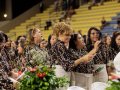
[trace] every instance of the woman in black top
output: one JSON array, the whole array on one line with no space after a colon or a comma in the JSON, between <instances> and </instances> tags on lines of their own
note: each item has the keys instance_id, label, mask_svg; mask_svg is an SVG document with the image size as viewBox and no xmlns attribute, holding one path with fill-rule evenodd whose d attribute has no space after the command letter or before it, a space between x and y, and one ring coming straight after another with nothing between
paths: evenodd
<instances>
[{"instance_id":1,"label":"woman in black top","mask_svg":"<svg viewBox=\"0 0 120 90\"><path fill-rule=\"evenodd\" d=\"M75 68L74 72L75 70L74 76L75 74L75 84L76 86L80 86L89 90L91 85L93 81L93 69L94 61L92 60L88 62L85 62L81 63L76 67ZM94 49L90 51L90 53L87 52L85 44L83 38L80 34L74 34L70 36L72 37L71 38L69 44L69 49L72 54L73 57L75 57L79 58L87 54L91 54L89 53L95 54L98 48L98 46L100 42L96 42ZM88 79L87 81L85 80Z\"/></svg>"},{"instance_id":2,"label":"woman in black top","mask_svg":"<svg viewBox=\"0 0 120 90\"><path fill-rule=\"evenodd\" d=\"M55 45L52 46L51 51L51 55L50 53L51 59L51 65L57 64L62 66L63 67L65 71L73 71L74 68L82 62L88 61L92 59L93 57L93 55L86 55L82 57L75 59L77 58L73 57L72 56L69 52L69 51L66 47L65 45L67 42L68 44L71 36L71 31L72 31L71 27L63 22L60 23L57 23L54 27L54 32L57 36L58 40L55 44Z\"/></svg>"},{"instance_id":3,"label":"woman in black top","mask_svg":"<svg viewBox=\"0 0 120 90\"><path fill-rule=\"evenodd\" d=\"M96 29L98 28L92 27L88 30L88 32L87 45L86 45L88 52L92 50L94 46L94 43L99 40L101 40L102 36L101 32L99 31L101 30Z\"/></svg>"}]
</instances>

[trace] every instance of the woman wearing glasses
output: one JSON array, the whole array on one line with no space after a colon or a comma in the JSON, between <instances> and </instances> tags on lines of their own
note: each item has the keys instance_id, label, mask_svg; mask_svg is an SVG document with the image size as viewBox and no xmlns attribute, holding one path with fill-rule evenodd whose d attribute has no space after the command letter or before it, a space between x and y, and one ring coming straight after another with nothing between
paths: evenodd
<instances>
[{"instance_id":1,"label":"woman wearing glasses","mask_svg":"<svg viewBox=\"0 0 120 90\"><path fill-rule=\"evenodd\" d=\"M94 65L95 63L94 68L96 72L94 76L94 81L107 82L108 78L107 70L106 69L106 65L108 61L106 58L105 46L103 42L101 42L99 46L99 48L94 58ZM91 28L90 28L88 32L87 47L88 51L92 50L93 48L94 43L99 40L102 40L102 35L100 31L101 30L96 29L98 28L93 27Z\"/></svg>"}]
</instances>

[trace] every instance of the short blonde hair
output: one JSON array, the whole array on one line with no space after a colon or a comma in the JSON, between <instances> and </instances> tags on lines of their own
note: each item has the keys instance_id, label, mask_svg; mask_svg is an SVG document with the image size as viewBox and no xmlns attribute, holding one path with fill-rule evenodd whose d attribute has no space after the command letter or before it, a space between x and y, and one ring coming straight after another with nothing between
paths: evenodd
<instances>
[{"instance_id":1,"label":"short blonde hair","mask_svg":"<svg viewBox=\"0 0 120 90\"><path fill-rule=\"evenodd\" d=\"M60 23L55 24L53 28L53 32L58 38L59 34L71 34L72 30L72 28L67 24L63 22L58 22Z\"/></svg>"}]
</instances>

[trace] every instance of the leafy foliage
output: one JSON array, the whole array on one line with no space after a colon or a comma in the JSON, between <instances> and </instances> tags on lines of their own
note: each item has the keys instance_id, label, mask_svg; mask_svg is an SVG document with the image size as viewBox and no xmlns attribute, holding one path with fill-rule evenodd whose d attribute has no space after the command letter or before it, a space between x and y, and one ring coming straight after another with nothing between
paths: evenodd
<instances>
[{"instance_id":1,"label":"leafy foliage","mask_svg":"<svg viewBox=\"0 0 120 90\"><path fill-rule=\"evenodd\" d=\"M120 90L120 81L115 82L117 81L109 81L110 86L105 89L108 90Z\"/></svg>"},{"instance_id":2,"label":"leafy foliage","mask_svg":"<svg viewBox=\"0 0 120 90\"><path fill-rule=\"evenodd\" d=\"M23 78L20 82L20 85L19 90L53 90L57 88L66 86L69 81L64 77L61 77L59 78L55 76L54 68L50 68L47 66L39 66L35 68L34 68L30 71L28 71L26 72L24 77Z\"/></svg>"}]
</instances>

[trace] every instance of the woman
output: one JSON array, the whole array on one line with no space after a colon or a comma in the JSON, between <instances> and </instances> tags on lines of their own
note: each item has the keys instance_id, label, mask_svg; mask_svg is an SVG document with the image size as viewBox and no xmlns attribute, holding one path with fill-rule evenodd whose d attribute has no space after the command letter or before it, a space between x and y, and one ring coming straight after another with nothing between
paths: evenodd
<instances>
[{"instance_id":1,"label":"woman","mask_svg":"<svg viewBox=\"0 0 120 90\"><path fill-rule=\"evenodd\" d=\"M47 42L44 38L40 43L40 48L45 49L46 49L47 43Z\"/></svg>"},{"instance_id":2,"label":"woman","mask_svg":"<svg viewBox=\"0 0 120 90\"><path fill-rule=\"evenodd\" d=\"M50 34L52 35L49 35L48 39L48 43L46 48L49 50L50 50L52 46L56 43L57 39L55 35L54 34Z\"/></svg>"},{"instance_id":3,"label":"woman","mask_svg":"<svg viewBox=\"0 0 120 90\"><path fill-rule=\"evenodd\" d=\"M101 45L100 43L99 48L94 58L94 63L95 65L94 66L96 73L94 76L94 81L107 82L108 80L108 76L106 68L106 65L108 61L108 59L106 59L106 54L105 50L106 50L103 42L101 42ZM101 40L102 36L101 32L100 32L97 28L93 27L89 29L88 33L87 48L89 52L93 47L94 43L99 40Z\"/></svg>"},{"instance_id":4,"label":"woman","mask_svg":"<svg viewBox=\"0 0 120 90\"><path fill-rule=\"evenodd\" d=\"M18 43L23 43L24 44L26 40L26 36L22 35L24 36L18 36L16 41L16 45L20 44Z\"/></svg>"},{"instance_id":5,"label":"woman","mask_svg":"<svg viewBox=\"0 0 120 90\"><path fill-rule=\"evenodd\" d=\"M111 46L114 50L116 54L117 53L120 52L120 32L116 32L113 36L112 39Z\"/></svg>"},{"instance_id":6,"label":"woman","mask_svg":"<svg viewBox=\"0 0 120 90\"><path fill-rule=\"evenodd\" d=\"M94 43L99 40L101 40L102 36L101 32L99 31L101 30L96 29L98 28L92 27L88 30L88 32L87 45L86 44L88 52L92 50L94 46Z\"/></svg>"},{"instance_id":7,"label":"woman","mask_svg":"<svg viewBox=\"0 0 120 90\"><path fill-rule=\"evenodd\" d=\"M50 54L51 60L50 58L51 65L56 65L58 69L56 74L60 77L66 75L68 79L69 78L70 80L70 76L69 72L74 71L75 67L79 65L79 64L83 62L87 62L91 60L93 57L94 56L90 54L89 56L88 54L79 58L73 57L72 56L72 55L68 49L67 49L65 45L67 42L68 44L71 36L71 31L72 31L71 27L63 22L60 23L58 23L54 26L53 30L56 35L58 39L57 41L52 47L50 51L51 52Z\"/></svg>"},{"instance_id":8,"label":"woman","mask_svg":"<svg viewBox=\"0 0 120 90\"><path fill-rule=\"evenodd\" d=\"M42 40L42 35L40 30L36 28L32 29L30 29L29 32L29 38L30 44L28 48L27 49L27 54L29 54L29 55L27 55L28 60L32 60L30 61L27 61L30 63L31 62L32 65L35 66L41 64L41 63L44 64L49 61L47 61L48 57L49 59L47 51L43 48L39 48L41 47L39 46ZM30 54L31 58L29 58L29 57Z\"/></svg>"},{"instance_id":9,"label":"woman","mask_svg":"<svg viewBox=\"0 0 120 90\"><path fill-rule=\"evenodd\" d=\"M113 34L112 40L110 46L109 47L111 48L108 48L107 53L106 55L108 60L109 60L107 64L108 74L109 75L111 75L112 71L113 73L115 69L114 68L113 61L115 57L120 51L120 32L117 32Z\"/></svg>"},{"instance_id":10,"label":"woman","mask_svg":"<svg viewBox=\"0 0 120 90\"><path fill-rule=\"evenodd\" d=\"M75 71L74 76L75 74L75 84L76 86L80 86L87 89L88 90L89 90L91 85L93 81L93 67L94 63L92 59L91 61L85 63L81 63L76 67L74 71ZM87 54L87 52L85 44L83 38L80 34L73 34L71 37L69 44L69 49L71 52L73 57L77 57L78 58L83 56ZM95 54L98 48L98 46L100 42L96 42L95 46L94 44L94 49L89 52L89 55L90 53Z\"/></svg>"},{"instance_id":11,"label":"woman","mask_svg":"<svg viewBox=\"0 0 120 90\"><path fill-rule=\"evenodd\" d=\"M12 90L15 88L12 86L12 83L9 79L9 75L10 77L12 73L11 72L13 68L12 63L11 56L7 48L8 48L10 47L6 47L9 46L8 44L8 42L6 46L6 43L8 40L8 39L7 35L0 31L0 89L4 89L9 90L7 89Z\"/></svg>"}]
</instances>

